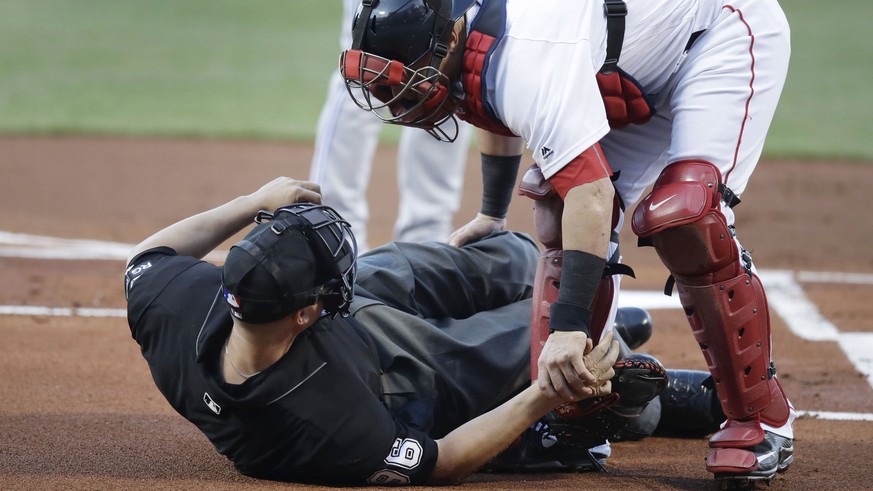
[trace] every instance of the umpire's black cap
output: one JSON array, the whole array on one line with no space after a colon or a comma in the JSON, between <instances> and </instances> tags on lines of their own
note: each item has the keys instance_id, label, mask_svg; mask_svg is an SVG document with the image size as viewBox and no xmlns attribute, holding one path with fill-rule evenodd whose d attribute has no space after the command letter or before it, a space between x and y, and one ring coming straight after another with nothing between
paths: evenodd
<instances>
[{"instance_id":1,"label":"umpire's black cap","mask_svg":"<svg viewBox=\"0 0 873 491\"><path fill-rule=\"evenodd\" d=\"M264 323L277 320L316 300L310 293L317 284L316 260L301 230L290 230L280 236L272 231L272 223L267 222L258 225L241 241L234 245L229 252L222 272L223 292L232 314L239 319L249 323Z\"/></svg>"},{"instance_id":2,"label":"umpire's black cap","mask_svg":"<svg viewBox=\"0 0 873 491\"><path fill-rule=\"evenodd\" d=\"M223 294L233 316L247 323L259 324L278 320L305 306L315 304L319 298L325 299L325 309L331 314L348 313L348 304L351 300L355 272L356 246L347 224L329 207L307 203L286 206L271 213L261 211L256 219L258 225L230 250L222 270Z\"/></svg>"}]
</instances>

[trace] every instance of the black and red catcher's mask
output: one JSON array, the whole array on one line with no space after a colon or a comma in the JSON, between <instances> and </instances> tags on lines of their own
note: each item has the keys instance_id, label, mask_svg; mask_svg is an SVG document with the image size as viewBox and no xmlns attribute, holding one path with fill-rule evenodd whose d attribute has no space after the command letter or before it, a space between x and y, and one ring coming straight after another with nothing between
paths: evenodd
<instances>
[{"instance_id":1,"label":"black and red catcher's mask","mask_svg":"<svg viewBox=\"0 0 873 491\"><path fill-rule=\"evenodd\" d=\"M340 55L340 71L350 95L359 107L372 112L384 122L423 129L440 141L455 141L458 133L458 124L454 113L458 106L457 100L451 95L451 80L440 71L440 64L447 54L455 22L474 4L476 0L363 0L354 21L352 47Z\"/></svg>"}]
</instances>

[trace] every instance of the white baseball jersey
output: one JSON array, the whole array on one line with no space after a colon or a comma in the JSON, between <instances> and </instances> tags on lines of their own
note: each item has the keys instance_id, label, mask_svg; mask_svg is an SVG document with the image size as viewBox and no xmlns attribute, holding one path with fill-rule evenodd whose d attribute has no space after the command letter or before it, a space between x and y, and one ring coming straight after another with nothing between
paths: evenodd
<instances>
[{"instance_id":1,"label":"white baseball jersey","mask_svg":"<svg viewBox=\"0 0 873 491\"><path fill-rule=\"evenodd\" d=\"M789 51L787 23L776 0L627 0L628 13L619 67L634 77L655 103L657 115L647 124L610 131L595 75L604 62L606 46L606 21L601 0L507 0L507 29L493 55L487 75L488 98L502 122L526 142L547 178L599 140L614 171L622 171L616 185L626 204L631 205L669 162L690 158L704 159L717 164L736 193L741 193L758 158L786 75ZM688 52L684 51L692 33L704 31Z\"/></svg>"}]
</instances>

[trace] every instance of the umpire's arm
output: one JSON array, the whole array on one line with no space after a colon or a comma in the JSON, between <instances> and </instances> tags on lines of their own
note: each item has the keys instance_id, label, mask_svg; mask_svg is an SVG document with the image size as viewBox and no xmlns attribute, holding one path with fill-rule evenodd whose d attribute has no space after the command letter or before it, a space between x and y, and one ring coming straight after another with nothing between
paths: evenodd
<instances>
[{"instance_id":1,"label":"umpire's arm","mask_svg":"<svg viewBox=\"0 0 873 491\"><path fill-rule=\"evenodd\" d=\"M286 205L301 202L321 203L320 187L315 183L295 180L287 177L279 177L264 185L252 194L238 197L220 206L184 219L157 232L134 247L128 258L128 263L141 252L158 247L169 247L181 256L203 257L247 225L251 224L256 214L261 210L271 211Z\"/></svg>"},{"instance_id":2,"label":"umpire's arm","mask_svg":"<svg viewBox=\"0 0 873 491\"><path fill-rule=\"evenodd\" d=\"M436 465L430 481L434 484L454 483L468 476L509 446L523 431L551 410L566 401L549 395L555 393L543 391L535 384L530 386L507 402L459 427L437 441L439 452ZM609 336L585 355L585 363L590 372L596 376L599 383L586 389L586 394L583 399L608 394L611 390L610 380L614 374L613 365L619 354L618 341L612 341L610 331Z\"/></svg>"}]
</instances>

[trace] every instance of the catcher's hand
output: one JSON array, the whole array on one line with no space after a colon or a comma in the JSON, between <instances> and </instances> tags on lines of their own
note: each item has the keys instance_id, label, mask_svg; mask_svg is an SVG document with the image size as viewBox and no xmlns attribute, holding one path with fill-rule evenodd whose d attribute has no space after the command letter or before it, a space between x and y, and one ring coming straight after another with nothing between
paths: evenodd
<instances>
[{"instance_id":1,"label":"catcher's hand","mask_svg":"<svg viewBox=\"0 0 873 491\"><path fill-rule=\"evenodd\" d=\"M551 433L567 443L578 445L587 448L597 445L608 439L615 439L633 418L639 416L647 406L667 385L668 377L665 369L657 359L645 354L636 353L630 355L614 364L615 374L612 378L612 393L604 397L599 397L562 405L550 413L546 418Z\"/></svg>"},{"instance_id":2,"label":"catcher's hand","mask_svg":"<svg viewBox=\"0 0 873 491\"><path fill-rule=\"evenodd\" d=\"M609 394L614 388L610 383L614 375L613 366L619 354L618 342L613 340L612 331L608 331L596 348L591 341L583 332L563 332L557 331L550 335L539 356L537 381L540 388L551 396L559 395L564 401L572 401Z\"/></svg>"},{"instance_id":3,"label":"catcher's hand","mask_svg":"<svg viewBox=\"0 0 873 491\"><path fill-rule=\"evenodd\" d=\"M473 242L496 232L504 230L506 222L506 218L496 218L478 213L474 219L452 233L448 238L447 243L453 246L459 247L469 242Z\"/></svg>"}]
</instances>

